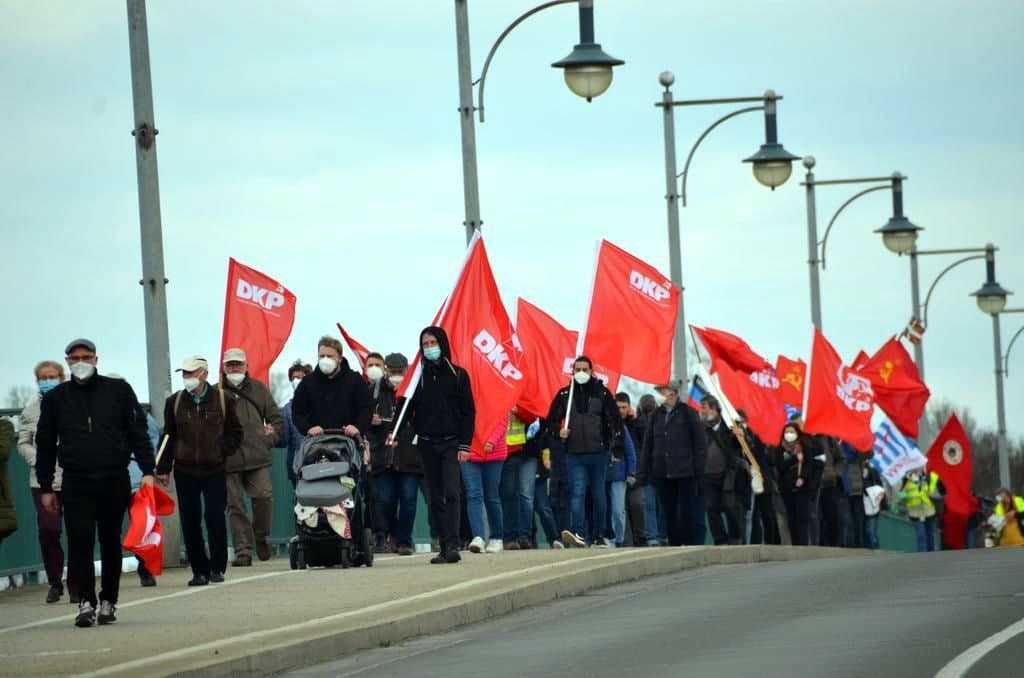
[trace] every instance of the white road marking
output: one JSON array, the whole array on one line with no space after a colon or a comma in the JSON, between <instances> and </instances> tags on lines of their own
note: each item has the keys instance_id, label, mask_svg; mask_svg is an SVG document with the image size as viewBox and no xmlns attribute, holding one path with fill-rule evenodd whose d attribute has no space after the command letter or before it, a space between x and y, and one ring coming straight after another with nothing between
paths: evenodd
<instances>
[{"instance_id":1,"label":"white road marking","mask_svg":"<svg viewBox=\"0 0 1024 678\"><path fill-rule=\"evenodd\" d=\"M957 678L966 675L967 671L987 654L1014 637L1024 632L1024 617L1015 623L979 642L963 652L946 665L936 674L936 678Z\"/></svg>"},{"instance_id":2,"label":"white road marking","mask_svg":"<svg viewBox=\"0 0 1024 678\"><path fill-rule=\"evenodd\" d=\"M565 560L465 581L439 589L409 597L377 604L363 608L309 620L295 624L237 635L107 667L93 672L77 674L82 677L102 676L120 672L138 670L144 667L184 658L198 653L221 649L226 646L270 638L286 631L320 630L334 623L357 616L367 615L416 602L435 598L477 586L587 562L618 558L628 555L636 555L635 550L617 550L607 554L580 559Z\"/></svg>"}]
</instances>

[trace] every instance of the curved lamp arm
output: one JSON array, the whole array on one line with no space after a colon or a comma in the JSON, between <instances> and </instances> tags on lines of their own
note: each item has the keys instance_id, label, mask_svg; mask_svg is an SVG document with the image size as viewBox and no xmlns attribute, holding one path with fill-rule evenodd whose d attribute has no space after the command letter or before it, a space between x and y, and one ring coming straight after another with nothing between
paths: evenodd
<instances>
[{"instance_id":1,"label":"curved lamp arm","mask_svg":"<svg viewBox=\"0 0 1024 678\"><path fill-rule=\"evenodd\" d=\"M499 36L486 57L480 78L473 82L473 86L479 84L478 105L479 119L482 124L485 120L484 107L484 89L486 76L491 62L499 46L509 34L521 23L531 16L554 6L578 2L578 0L551 0L535 7L520 16L509 25Z\"/></svg>"},{"instance_id":2,"label":"curved lamp arm","mask_svg":"<svg viewBox=\"0 0 1024 678\"><path fill-rule=\"evenodd\" d=\"M722 123L736 116L746 113L764 110L764 106L756 106L737 110L720 118L707 128L699 137L692 147L688 155L682 172L676 178L682 177L681 196L680 195L683 208L687 205L686 194L686 183L688 174L688 170L693 156L698 147L707 136L712 131Z\"/></svg>"},{"instance_id":3,"label":"curved lamp arm","mask_svg":"<svg viewBox=\"0 0 1024 678\"><path fill-rule=\"evenodd\" d=\"M821 264L822 270L826 270L826 249L828 236L837 218L845 209L849 205L861 197L869 193L880 190L890 190L891 186L885 185L883 186L878 186L866 189L854 195L839 207L830 220L820 244L821 248Z\"/></svg>"},{"instance_id":4,"label":"curved lamp arm","mask_svg":"<svg viewBox=\"0 0 1024 678\"><path fill-rule=\"evenodd\" d=\"M1024 326L1022 326L1013 336L1010 341L1004 358L1004 375L1008 377L1008 368L1010 353L1014 344L1016 340L1024 331Z\"/></svg>"},{"instance_id":5,"label":"curved lamp arm","mask_svg":"<svg viewBox=\"0 0 1024 678\"><path fill-rule=\"evenodd\" d=\"M928 305L932 294L936 286L943 276L954 268L968 261L980 259L986 259L985 255L975 255L962 258L946 267L934 280L928 290L922 308L922 323L926 329L928 325Z\"/></svg>"}]
</instances>

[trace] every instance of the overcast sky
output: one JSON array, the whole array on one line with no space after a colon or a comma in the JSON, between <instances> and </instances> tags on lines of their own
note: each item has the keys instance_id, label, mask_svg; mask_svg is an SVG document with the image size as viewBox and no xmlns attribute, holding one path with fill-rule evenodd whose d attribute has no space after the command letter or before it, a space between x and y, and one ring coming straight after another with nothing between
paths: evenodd
<instances>
[{"instance_id":1,"label":"overcast sky","mask_svg":"<svg viewBox=\"0 0 1024 678\"><path fill-rule=\"evenodd\" d=\"M998 245L997 275L1004 287L1024 293L1024 248L1019 209L1024 141L1021 125L1024 4L1013 0L972 3L903 2L596 0L596 35L608 53L625 60L608 92L590 104L570 93L550 63L566 55L578 38L575 6L556 7L530 19L513 32L495 57L487 83L487 122L477 127L484 236L508 307L521 295L572 327L580 324L596 238L604 237L668 271L662 124L658 72L674 70L676 99L755 96L772 87L785 97L779 104L780 139L793 154L816 156L818 180L906 173L905 214L922 228L921 249ZM375 350L409 352L451 284L464 244L453 1L261 2L183 0L148 3L173 366L193 352L214 358L219 348L227 260L231 256L280 280L299 296L295 330L276 367L314 358L317 338L339 322ZM81 334L96 340L102 370L121 372L147 398L144 327L126 9L119 0L0 0L0 122L0 200L7 313L0 362L0 387L32 383L31 368L41 358L59 358L67 340ZM687 321L740 333L765 355L807 356L811 340L802 167L775 193L757 185L743 160L764 141L760 114L731 119L707 138L695 157L681 220ZM910 315L909 262L886 251L874 231L891 215L889 193L878 191L852 204L835 223L822 280L824 331L848 360L861 348L873 353ZM971 261L945 276L933 295L925 344L927 380L935 396L969 405L983 425L995 426L992 324L969 296L984 280L983 263ZM474 0L469 5L475 75L500 31L534 2ZM679 164L701 131L730 107L677 109ZM1015 348L1006 391L1010 433L1024 435L1024 353ZM817 193L820 230L858 187L821 187ZM928 256L921 261L922 296L935 276L954 259ZM1024 321L1024 314L1003 316L1004 347Z\"/></svg>"}]
</instances>

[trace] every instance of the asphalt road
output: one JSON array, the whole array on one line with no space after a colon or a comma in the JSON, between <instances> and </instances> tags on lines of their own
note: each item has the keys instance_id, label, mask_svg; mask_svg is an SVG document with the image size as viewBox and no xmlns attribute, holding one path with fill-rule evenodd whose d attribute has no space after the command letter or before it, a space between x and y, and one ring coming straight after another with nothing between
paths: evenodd
<instances>
[{"instance_id":1,"label":"asphalt road","mask_svg":"<svg viewBox=\"0 0 1024 678\"><path fill-rule=\"evenodd\" d=\"M968 648L1024 618L1024 549L992 549L972 551L724 566L639 581L525 611L439 636L419 639L291 673L302 678L364 675L379 678L418 675L512 677L539 675L603 677L758 676L899 677L932 676ZM1024 635L1018 635L985 655L967 672L969 676L1015 676L1024 672Z\"/></svg>"}]
</instances>

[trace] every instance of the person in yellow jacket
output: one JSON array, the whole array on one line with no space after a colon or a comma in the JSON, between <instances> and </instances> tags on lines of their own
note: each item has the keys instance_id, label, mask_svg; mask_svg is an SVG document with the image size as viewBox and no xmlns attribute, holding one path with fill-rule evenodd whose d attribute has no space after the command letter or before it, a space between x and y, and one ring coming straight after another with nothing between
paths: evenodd
<instances>
[{"instance_id":1,"label":"person in yellow jacket","mask_svg":"<svg viewBox=\"0 0 1024 678\"><path fill-rule=\"evenodd\" d=\"M1024 498L1012 495L1008 489L999 489L996 495L996 505L993 514L1004 519L1005 523L998 536L998 546L1003 547L1024 546L1024 533L1021 522L1024 517Z\"/></svg>"},{"instance_id":2,"label":"person in yellow jacket","mask_svg":"<svg viewBox=\"0 0 1024 678\"><path fill-rule=\"evenodd\" d=\"M939 476L933 472L925 475L923 469L918 469L910 472L906 475L899 494L899 500L905 507L914 527L918 552L935 551L935 522L936 510L935 501L940 499Z\"/></svg>"}]
</instances>

